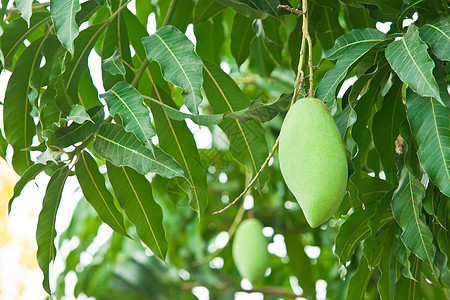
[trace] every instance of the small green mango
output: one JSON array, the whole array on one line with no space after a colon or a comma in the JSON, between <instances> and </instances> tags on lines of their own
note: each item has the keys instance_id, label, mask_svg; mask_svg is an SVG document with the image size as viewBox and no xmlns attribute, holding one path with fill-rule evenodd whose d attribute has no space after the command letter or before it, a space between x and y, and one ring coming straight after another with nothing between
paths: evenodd
<instances>
[{"instance_id":1,"label":"small green mango","mask_svg":"<svg viewBox=\"0 0 450 300\"><path fill-rule=\"evenodd\" d=\"M348 168L345 148L337 126L323 102L314 98L304 98L295 102L287 114L281 128L279 144L279 160L281 172L288 187L298 201L307 221L312 228L317 227L327 220L334 214L341 203L346 192L348 175Z\"/></svg>"},{"instance_id":2,"label":"small green mango","mask_svg":"<svg viewBox=\"0 0 450 300\"><path fill-rule=\"evenodd\" d=\"M251 218L243 221L238 227L236 231L232 248L232 254L233 260L241 276L248 279L253 284L265 276L264 275L268 266L269 258L269 254L267 249L268 243L267 238L262 234L263 227L262 223L256 219Z\"/></svg>"}]
</instances>

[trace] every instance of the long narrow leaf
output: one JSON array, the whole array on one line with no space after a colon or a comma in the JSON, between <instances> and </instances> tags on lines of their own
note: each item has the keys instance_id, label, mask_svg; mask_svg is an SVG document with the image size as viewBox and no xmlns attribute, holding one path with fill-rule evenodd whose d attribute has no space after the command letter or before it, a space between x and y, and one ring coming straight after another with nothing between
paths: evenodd
<instances>
[{"instance_id":1,"label":"long narrow leaf","mask_svg":"<svg viewBox=\"0 0 450 300\"><path fill-rule=\"evenodd\" d=\"M432 20L428 23L424 24L419 30L420 37L431 46L431 48L436 56L437 57L442 60L450 61L450 18L446 15Z\"/></svg>"},{"instance_id":2,"label":"long narrow leaf","mask_svg":"<svg viewBox=\"0 0 450 300\"><path fill-rule=\"evenodd\" d=\"M136 137L133 133L128 133L121 126L113 124L105 124L100 127L95 139L94 147L98 154L107 159L117 166L128 166L136 170L140 173L144 175L151 172L154 172L162 176L169 178L177 176L184 177L183 171L174 159L159 148L155 148L153 152L144 146Z\"/></svg>"},{"instance_id":3,"label":"long narrow leaf","mask_svg":"<svg viewBox=\"0 0 450 300\"><path fill-rule=\"evenodd\" d=\"M30 147L32 143L32 139L35 134L35 126L32 118L30 114L32 108L28 98L31 88L29 84L35 68L38 67L42 56L41 51L45 38L40 38L32 43L22 54L16 64L13 72L9 80L5 95L3 115L3 119L4 129L7 141L14 148L13 163L14 168L20 176L26 169L32 165L32 162L28 151L23 151L23 149Z\"/></svg>"},{"instance_id":4,"label":"long narrow leaf","mask_svg":"<svg viewBox=\"0 0 450 300\"><path fill-rule=\"evenodd\" d=\"M169 154L174 157L183 169L184 173L192 188L190 190L190 197L191 207L198 213L199 217L203 214L207 204L207 192L206 169L201 162L194 138L184 121L175 121L169 118L168 114L156 103L151 103L151 107L155 120L155 124L158 134L160 147ZM166 103L170 106L176 106L172 99L161 89L157 86L153 86L153 95L157 97L161 103Z\"/></svg>"},{"instance_id":5,"label":"long narrow leaf","mask_svg":"<svg viewBox=\"0 0 450 300\"><path fill-rule=\"evenodd\" d=\"M411 174L407 168L404 168L401 173L398 187L394 193L391 204L392 208L392 212L394 217L402 229L401 239L408 249L413 253L426 262L432 263L434 260L434 254L435 248L433 244L433 236L429 228L424 221L424 218L421 213L421 202L425 195L425 189L418 179Z\"/></svg>"},{"instance_id":6,"label":"long narrow leaf","mask_svg":"<svg viewBox=\"0 0 450 300\"><path fill-rule=\"evenodd\" d=\"M123 122L124 128L127 132L133 132L138 138L144 144L150 149L152 149L151 138L156 134L151 122L149 109L143 104L143 97L134 87L122 81L114 85L111 89L100 96L106 101L111 115L119 114Z\"/></svg>"},{"instance_id":7,"label":"long narrow leaf","mask_svg":"<svg viewBox=\"0 0 450 300\"><path fill-rule=\"evenodd\" d=\"M252 176L257 172L267 156L268 152L263 130L261 124L256 120L246 123L242 123L237 120L225 120L219 125L227 136L230 143L230 150L233 156L241 163L246 166ZM214 113L236 112L247 107L250 103L249 99L239 88L233 80L217 66L211 63L205 61L204 72L205 83L204 86L205 92ZM267 178L267 174L262 173L258 180L257 184L261 188Z\"/></svg>"},{"instance_id":8,"label":"long narrow leaf","mask_svg":"<svg viewBox=\"0 0 450 300\"><path fill-rule=\"evenodd\" d=\"M137 233L142 240L153 252L156 256L164 260L166 256L167 248L167 243L162 223L163 218L161 209L154 200L152 194L152 190L150 182L142 175L130 168L126 167L116 167L107 162L107 172L115 194L125 212L130 220L136 227Z\"/></svg>"},{"instance_id":9,"label":"long narrow leaf","mask_svg":"<svg viewBox=\"0 0 450 300\"><path fill-rule=\"evenodd\" d=\"M435 65L428 54L427 49L427 45L421 41L417 27L415 25L411 25L403 38L393 42L388 45L385 52L386 57L392 68L402 80L404 82L412 89L422 96L431 96L442 103L438 86L432 72Z\"/></svg>"},{"instance_id":10,"label":"long narrow leaf","mask_svg":"<svg viewBox=\"0 0 450 300\"><path fill-rule=\"evenodd\" d=\"M408 89L405 101L407 106L407 115L408 121L411 126L411 130L419 146L418 153L420 163L431 179L440 189L445 195L450 196L450 109L443 106L431 97L422 97Z\"/></svg>"},{"instance_id":11,"label":"long narrow leaf","mask_svg":"<svg viewBox=\"0 0 450 300\"><path fill-rule=\"evenodd\" d=\"M43 206L38 219L36 234L37 244L38 245L37 256L38 263L44 275L43 286L46 291L50 294L51 293L49 283L49 263L54 260L56 256L56 249L54 244L54 240L56 236L55 221L65 182L71 171L65 167L62 167L53 174L48 184L43 201Z\"/></svg>"},{"instance_id":12,"label":"long narrow leaf","mask_svg":"<svg viewBox=\"0 0 450 300\"><path fill-rule=\"evenodd\" d=\"M123 218L121 214L114 205L113 197L106 187L103 175L99 172L97 164L90 154L84 151L82 151L78 160L75 166L75 173L83 193L86 199L93 207L97 212L100 218L114 230L119 234L126 236L126 229L123 222Z\"/></svg>"},{"instance_id":13,"label":"long narrow leaf","mask_svg":"<svg viewBox=\"0 0 450 300\"><path fill-rule=\"evenodd\" d=\"M338 39L334 48L331 49L328 54L332 58L339 58L334 68L327 72L319 84L315 92L315 97L323 101L327 106L333 116L336 113L337 109L336 95L337 89L350 71L360 59L364 57L372 48L385 41L384 34L376 34L371 30L358 29L353 31Z\"/></svg>"},{"instance_id":14,"label":"long narrow leaf","mask_svg":"<svg viewBox=\"0 0 450 300\"><path fill-rule=\"evenodd\" d=\"M74 53L74 47L73 40L77 37L79 32L78 27L75 21L75 14L82 9L78 0L59 0L57 1L50 1L50 10L53 21L55 25L55 30L58 37L64 47L73 55Z\"/></svg>"},{"instance_id":15,"label":"long narrow leaf","mask_svg":"<svg viewBox=\"0 0 450 300\"><path fill-rule=\"evenodd\" d=\"M147 57L149 61L156 60L160 65L165 79L172 82L176 85L185 89L184 97L186 107L195 115L199 115L198 107L202 101L201 92L200 92L203 80L202 75L202 68L203 64L201 60L194 52L194 45L190 42L186 36L173 26L168 25L161 28L151 36L141 39L146 51Z\"/></svg>"}]
</instances>

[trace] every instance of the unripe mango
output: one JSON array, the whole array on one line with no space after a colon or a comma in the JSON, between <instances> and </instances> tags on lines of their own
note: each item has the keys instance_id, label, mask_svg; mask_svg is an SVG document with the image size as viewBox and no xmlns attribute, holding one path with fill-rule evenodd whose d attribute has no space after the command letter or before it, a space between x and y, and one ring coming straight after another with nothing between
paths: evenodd
<instances>
[{"instance_id":1,"label":"unripe mango","mask_svg":"<svg viewBox=\"0 0 450 300\"><path fill-rule=\"evenodd\" d=\"M268 243L267 238L262 234L263 225L257 219L251 218L243 221L238 227L236 231L232 248L232 254L233 260L241 276L248 279L253 284L260 280L264 275L268 266L269 254L267 249Z\"/></svg>"},{"instance_id":2,"label":"unripe mango","mask_svg":"<svg viewBox=\"0 0 450 300\"><path fill-rule=\"evenodd\" d=\"M279 160L281 172L288 187L298 202L310 226L314 228L320 225L331 217L339 206L346 191L348 175L348 168L345 148L337 126L323 102L314 98L303 98L294 103L286 116L281 129L279 144Z\"/></svg>"}]
</instances>

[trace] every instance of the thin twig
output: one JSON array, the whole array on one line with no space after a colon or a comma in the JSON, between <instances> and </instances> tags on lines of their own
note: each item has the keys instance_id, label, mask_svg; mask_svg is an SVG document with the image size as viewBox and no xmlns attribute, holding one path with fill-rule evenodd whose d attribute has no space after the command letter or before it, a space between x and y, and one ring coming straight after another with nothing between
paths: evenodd
<instances>
[{"instance_id":1,"label":"thin twig","mask_svg":"<svg viewBox=\"0 0 450 300\"><path fill-rule=\"evenodd\" d=\"M309 33L307 33L306 39L308 44L308 48L309 56L308 60L309 74L309 88L308 95L309 97L313 97L313 74L312 55L312 42Z\"/></svg>"},{"instance_id":2,"label":"thin twig","mask_svg":"<svg viewBox=\"0 0 450 300\"><path fill-rule=\"evenodd\" d=\"M291 7L288 5L279 5L278 4L277 9L284 9L290 12L290 13L295 15L298 16L302 14L303 14L303 12L297 9L295 9Z\"/></svg>"},{"instance_id":3,"label":"thin twig","mask_svg":"<svg viewBox=\"0 0 450 300\"><path fill-rule=\"evenodd\" d=\"M274 145L270 152L265 161L261 166L259 170L240 195L229 204L220 210L217 211L212 213L212 215L218 214L223 212L233 205L243 197L249 190L259 177L259 176L264 170L270 160L273 156L275 151L278 146L279 142L279 136L276 140Z\"/></svg>"}]
</instances>

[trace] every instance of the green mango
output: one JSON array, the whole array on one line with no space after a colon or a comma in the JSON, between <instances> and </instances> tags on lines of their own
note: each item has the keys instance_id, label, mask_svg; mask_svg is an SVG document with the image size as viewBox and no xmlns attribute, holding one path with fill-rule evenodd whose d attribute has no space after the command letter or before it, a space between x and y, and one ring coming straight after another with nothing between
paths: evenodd
<instances>
[{"instance_id":1,"label":"green mango","mask_svg":"<svg viewBox=\"0 0 450 300\"><path fill-rule=\"evenodd\" d=\"M348 168L345 148L337 126L323 102L314 98L304 98L295 102L288 112L282 125L279 142L279 160L281 172L288 187L298 202L310 226L314 228L326 221L334 214L341 203L347 188Z\"/></svg>"},{"instance_id":2,"label":"green mango","mask_svg":"<svg viewBox=\"0 0 450 300\"><path fill-rule=\"evenodd\" d=\"M236 231L232 247L232 254L233 260L241 276L248 279L253 285L262 278L263 278L268 266L269 259L269 255L267 247L269 242L262 232L263 226L261 222L254 218L250 218L243 221L238 227Z\"/></svg>"}]
</instances>

